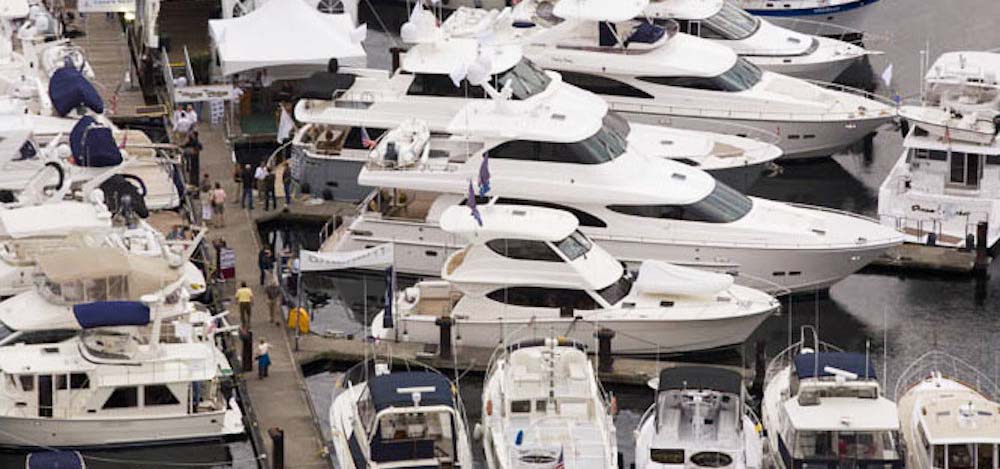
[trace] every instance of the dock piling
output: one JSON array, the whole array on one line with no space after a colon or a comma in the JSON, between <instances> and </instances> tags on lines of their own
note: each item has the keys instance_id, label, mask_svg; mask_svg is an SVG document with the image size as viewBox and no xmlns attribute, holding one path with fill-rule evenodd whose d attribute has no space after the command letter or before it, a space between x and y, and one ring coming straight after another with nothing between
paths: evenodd
<instances>
[{"instance_id":1,"label":"dock piling","mask_svg":"<svg viewBox=\"0 0 1000 469\"><path fill-rule=\"evenodd\" d=\"M240 337L242 349L241 359L242 371L245 372L252 372L253 368L253 332L247 328L245 331L241 331Z\"/></svg>"},{"instance_id":2,"label":"dock piling","mask_svg":"<svg viewBox=\"0 0 1000 469\"><path fill-rule=\"evenodd\" d=\"M990 260L988 252L988 222L982 221L977 224L976 237L976 253L974 269L975 276L986 276Z\"/></svg>"},{"instance_id":3,"label":"dock piling","mask_svg":"<svg viewBox=\"0 0 1000 469\"><path fill-rule=\"evenodd\" d=\"M446 316L444 317L440 317L435 320L435 324L439 327L439 357L442 359L452 359L451 329L453 322L451 317Z\"/></svg>"},{"instance_id":4,"label":"dock piling","mask_svg":"<svg viewBox=\"0 0 1000 469\"><path fill-rule=\"evenodd\" d=\"M613 360L611 352L611 342L615 335L615 331L607 328L600 328L597 333L598 343L598 370L603 373L608 373L612 371L613 367Z\"/></svg>"},{"instance_id":5,"label":"dock piling","mask_svg":"<svg viewBox=\"0 0 1000 469\"><path fill-rule=\"evenodd\" d=\"M273 427L268 430L268 434L272 442L273 454L271 459L272 461L271 465L272 469L284 469L285 465L284 448L284 431L279 427Z\"/></svg>"}]
</instances>

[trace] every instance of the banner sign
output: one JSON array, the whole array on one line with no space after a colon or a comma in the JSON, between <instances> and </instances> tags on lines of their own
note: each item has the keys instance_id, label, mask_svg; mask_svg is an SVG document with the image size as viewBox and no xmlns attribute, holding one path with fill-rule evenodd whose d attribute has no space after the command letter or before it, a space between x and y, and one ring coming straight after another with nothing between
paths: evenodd
<instances>
[{"instance_id":1,"label":"banner sign","mask_svg":"<svg viewBox=\"0 0 1000 469\"><path fill-rule=\"evenodd\" d=\"M121 13L130 12L134 13L136 10L136 0L77 0L77 10L81 13L105 13L112 12L116 13L121 12Z\"/></svg>"},{"instance_id":2,"label":"banner sign","mask_svg":"<svg viewBox=\"0 0 1000 469\"><path fill-rule=\"evenodd\" d=\"M300 251L300 268L301 272L336 270L363 267L383 266L392 265L394 258L393 243L385 243L371 248L355 251L322 253L304 250Z\"/></svg>"},{"instance_id":3,"label":"banner sign","mask_svg":"<svg viewBox=\"0 0 1000 469\"><path fill-rule=\"evenodd\" d=\"M174 87L174 103L204 102L218 100L229 100L233 98L234 94L234 89L232 85L224 84L226 85L206 85Z\"/></svg>"}]
</instances>

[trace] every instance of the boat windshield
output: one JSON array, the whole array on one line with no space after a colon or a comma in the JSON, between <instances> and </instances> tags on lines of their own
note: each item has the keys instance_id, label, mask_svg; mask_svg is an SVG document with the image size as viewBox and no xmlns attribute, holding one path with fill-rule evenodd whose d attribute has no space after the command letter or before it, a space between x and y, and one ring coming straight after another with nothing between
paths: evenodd
<instances>
[{"instance_id":1,"label":"boat windshield","mask_svg":"<svg viewBox=\"0 0 1000 469\"><path fill-rule=\"evenodd\" d=\"M634 280L631 272L626 269L623 269L623 274L619 279L606 287L597 291L600 296L611 305L615 305L627 296L631 290Z\"/></svg>"},{"instance_id":2,"label":"boat windshield","mask_svg":"<svg viewBox=\"0 0 1000 469\"><path fill-rule=\"evenodd\" d=\"M933 445L930 449L934 468L977 469L990 469L995 468L993 458L998 445L990 443L960 443L944 445Z\"/></svg>"},{"instance_id":3,"label":"boat windshield","mask_svg":"<svg viewBox=\"0 0 1000 469\"><path fill-rule=\"evenodd\" d=\"M799 460L812 461L855 460L878 461L893 461L899 459L893 432L889 431L841 431L799 431L795 433L795 440L793 458Z\"/></svg>"},{"instance_id":4,"label":"boat windshield","mask_svg":"<svg viewBox=\"0 0 1000 469\"><path fill-rule=\"evenodd\" d=\"M648 218L670 219L709 223L732 223L744 217L753 208L753 200L723 183L717 181L715 187L711 193L704 198L694 203L686 205L608 205L609 210L627 215Z\"/></svg>"},{"instance_id":5,"label":"boat windshield","mask_svg":"<svg viewBox=\"0 0 1000 469\"><path fill-rule=\"evenodd\" d=\"M454 437L456 433L454 414L444 411L426 411L422 412L396 413L382 414L378 419L377 427L370 440L371 458L373 462L390 464L408 461L436 459L440 462L452 462L448 467L457 467L459 462L456 453L457 443Z\"/></svg>"},{"instance_id":6,"label":"boat windshield","mask_svg":"<svg viewBox=\"0 0 1000 469\"><path fill-rule=\"evenodd\" d=\"M620 114L614 111L609 110L603 119L603 124L622 137L627 138L631 130L630 123Z\"/></svg>"},{"instance_id":7,"label":"boat windshield","mask_svg":"<svg viewBox=\"0 0 1000 469\"><path fill-rule=\"evenodd\" d=\"M715 39L740 40L748 37L755 33L760 27L760 19L753 16L730 1L726 0L722 3L722 7L719 12L703 21L701 36L706 38Z\"/></svg>"},{"instance_id":8,"label":"boat windshield","mask_svg":"<svg viewBox=\"0 0 1000 469\"><path fill-rule=\"evenodd\" d=\"M639 76L638 80L661 85L709 91L738 92L749 90L761 80L763 73L757 66L738 56L735 64L728 70L719 75L711 77L665 76Z\"/></svg>"},{"instance_id":9,"label":"boat windshield","mask_svg":"<svg viewBox=\"0 0 1000 469\"><path fill-rule=\"evenodd\" d=\"M569 261L572 261L584 255L591 250L592 244L588 238L579 231L575 231L571 235L555 244L558 249L564 254Z\"/></svg>"},{"instance_id":10,"label":"boat windshield","mask_svg":"<svg viewBox=\"0 0 1000 469\"><path fill-rule=\"evenodd\" d=\"M496 88L501 89L509 82L511 83L512 95L513 99L523 100L531 97L544 91L548 86L552 79L542 70L528 59L524 58L510 69L495 76L494 85Z\"/></svg>"}]
</instances>

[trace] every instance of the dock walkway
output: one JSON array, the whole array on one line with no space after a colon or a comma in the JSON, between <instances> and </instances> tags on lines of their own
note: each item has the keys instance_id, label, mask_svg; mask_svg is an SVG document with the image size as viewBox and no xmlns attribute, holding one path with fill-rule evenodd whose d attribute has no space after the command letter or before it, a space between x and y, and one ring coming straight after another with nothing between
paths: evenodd
<instances>
[{"instance_id":1,"label":"dock walkway","mask_svg":"<svg viewBox=\"0 0 1000 469\"><path fill-rule=\"evenodd\" d=\"M131 86L124 80L129 70L129 53L125 33L117 17L111 18L101 14L86 14L81 19L85 35L73 41L84 49L89 63L94 71L97 88L108 110L108 114L114 117L133 117L143 113L145 102L136 77L130 77L135 86Z\"/></svg>"}]
</instances>

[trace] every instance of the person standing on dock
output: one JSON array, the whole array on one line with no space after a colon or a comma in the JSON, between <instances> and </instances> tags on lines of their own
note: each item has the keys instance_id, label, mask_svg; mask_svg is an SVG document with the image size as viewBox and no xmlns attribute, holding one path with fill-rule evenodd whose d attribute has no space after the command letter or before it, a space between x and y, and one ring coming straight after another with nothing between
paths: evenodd
<instances>
[{"instance_id":1,"label":"person standing on dock","mask_svg":"<svg viewBox=\"0 0 1000 469\"><path fill-rule=\"evenodd\" d=\"M254 173L252 165L246 164L243 169L241 176L242 191L241 204L241 208L248 208L249 210L253 210L253 195Z\"/></svg>"},{"instance_id":2,"label":"person standing on dock","mask_svg":"<svg viewBox=\"0 0 1000 469\"><path fill-rule=\"evenodd\" d=\"M254 170L253 176L258 193L263 199L265 197L264 186L264 181L268 173L266 162L261 162Z\"/></svg>"},{"instance_id":3,"label":"person standing on dock","mask_svg":"<svg viewBox=\"0 0 1000 469\"><path fill-rule=\"evenodd\" d=\"M269 352L270 345L266 342L265 338L261 338L257 349L258 371L258 376L260 380L268 376L268 369L271 363Z\"/></svg>"},{"instance_id":4,"label":"person standing on dock","mask_svg":"<svg viewBox=\"0 0 1000 469\"><path fill-rule=\"evenodd\" d=\"M189 133L183 152L185 165L188 171L188 181L193 184L197 179L200 169L200 153L203 147L199 139L199 135L197 129L192 129Z\"/></svg>"},{"instance_id":5,"label":"person standing on dock","mask_svg":"<svg viewBox=\"0 0 1000 469\"><path fill-rule=\"evenodd\" d=\"M225 225L224 216L224 205L226 197L226 193L219 182L215 182L215 188L211 191L209 199L213 210L213 215L218 220L216 224L217 227L222 227Z\"/></svg>"},{"instance_id":6,"label":"person standing on dock","mask_svg":"<svg viewBox=\"0 0 1000 469\"><path fill-rule=\"evenodd\" d=\"M270 321L274 323L276 326L280 326L280 306L282 293L279 285L276 279L272 277L268 282L265 292L268 302L268 306Z\"/></svg>"},{"instance_id":7,"label":"person standing on dock","mask_svg":"<svg viewBox=\"0 0 1000 469\"><path fill-rule=\"evenodd\" d=\"M258 255L258 265L260 273L260 286L265 286L265 280L274 267L274 257L269 249L263 248Z\"/></svg>"},{"instance_id":8,"label":"person standing on dock","mask_svg":"<svg viewBox=\"0 0 1000 469\"><path fill-rule=\"evenodd\" d=\"M239 306L241 324L245 325L249 328L251 323L251 319L253 300L254 296L252 290L248 287L245 281L241 283L241 287L235 293L235 298Z\"/></svg>"},{"instance_id":9,"label":"person standing on dock","mask_svg":"<svg viewBox=\"0 0 1000 469\"><path fill-rule=\"evenodd\" d=\"M291 202L291 186L292 182L291 171L289 160L287 160L283 163L284 167L282 173L282 182L284 195L286 206L290 206Z\"/></svg>"},{"instance_id":10,"label":"person standing on dock","mask_svg":"<svg viewBox=\"0 0 1000 469\"><path fill-rule=\"evenodd\" d=\"M277 210L275 183L276 176L274 171L265 170L266 174L263 180L263 187L265 211L268 211L270 206Z\"/></svg>"}]
</instances>

